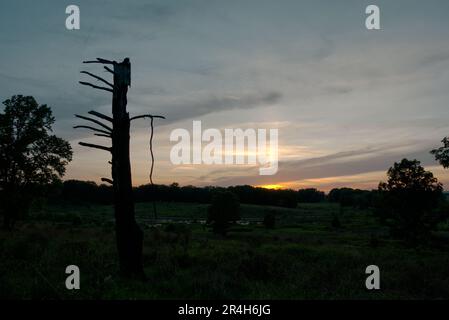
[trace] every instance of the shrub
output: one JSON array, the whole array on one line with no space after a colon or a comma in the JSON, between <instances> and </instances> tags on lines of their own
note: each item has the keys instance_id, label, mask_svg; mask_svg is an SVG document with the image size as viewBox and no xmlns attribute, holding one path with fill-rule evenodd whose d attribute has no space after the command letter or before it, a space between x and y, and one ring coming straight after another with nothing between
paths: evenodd
<instances>
[{"instance_id":1,"label":"shrub","mask_svg":"<svg viewBox=\"0 0 449 320\"><path fill-rule=\"evenodd\" d=\"M209 206L208 211L207 223L213 226L213 232L225 236L228 230L230 223L234 223L240 219L240 205L238 200L236 196L230 192L227 191L223 192L218 192L213 196L211 205Z\"/></svg>"},{"instance_id":2,"label":"shrub","mask_svg":"<svg viewBox=\"0 0 449 320\"><path fill-rule=\"evenodd\" d=\"M276 220L275 213L271 211L267 213L266 213L264 217L263 224L267 229L274 229Z\"/></svg>"},{"instance_id":3,"label":"shrub","mask_svg":"<svg viewBox=\"0 0 449 320\"><path fill-rule=\"evenodd\" d=\"M334 213L333 218L331 223L332 227L337 229L341 228L341 224L339 216L336 213L335 215Z\"/></svg>"}]
</instances>

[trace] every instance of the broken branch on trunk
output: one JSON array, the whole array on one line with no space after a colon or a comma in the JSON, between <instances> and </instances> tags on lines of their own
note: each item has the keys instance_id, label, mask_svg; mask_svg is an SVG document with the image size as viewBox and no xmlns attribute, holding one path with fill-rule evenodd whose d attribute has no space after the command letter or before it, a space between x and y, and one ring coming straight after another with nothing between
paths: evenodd
<instances>
[{"instance_id":1,"label":"broken branch on trunk","mask_svg":"<svg viewBox=\"0 0 449 320\"><path fill-rule=\"evenodd\" d=\"M75 126L72 128L84 128L89 129L94 131L99 132L103 134L110 135L110 132L103 130L99 129L89 126L79 125L81 126Z\"/></svg>"},{"instance_id":2,"label":"broken branch on trunk","mask_svg":"<svg viewBox=\"0 0 449 320\"><path fill-rule=\"evenodd\" d=\"M109 131L112 132L112 128L106 125L99 121L88 117L75 114L76 117L89 121L90 121L99 125Z\"/></svg>"},{"instance_id":3,"label":"broken branch on trunk","mask_svg":"<svg viewBox=\"0 0 449 320\"><path fill-rule=\"evenodd\" d=\"M155 115L145 114L147 115L143 115L135 116L131 118L130 117L130 121L142 118L149 118L153 119L154 118L158 118L165 119L165 117L163 116Z\"/></svg>"},{"instance_id":4,"label":"broken branch on trunk","mask_svg":"<svg viewBox=\"0 0 449 320\"><path fill-rule=\"evenodd\" d=\"M110 152L112 152L112 148L99 145L87 143L81 142L79 142L79 145L87 147L99 149L104 150Z\"/></svg>"},{"instance_id":5,"label":"broken branch on trunk","mask_svg":"<svg viewBox=\"0 0 449 320\"><path fill-rule=\"evenodd\" d=\"M99 112L93 111L92 110L88 112L90 114L98 117L102 119L106 120L110 122L113 122L113 119L110 117Z\"/></svg>"},{"instance_id":6,"label":"broken branch on trunk","mask_svg":"<svg viewBox=\"0 0 449 320\"><path fill-rule=\"evenodd\" d=\"M112 185L113 185L113 180L112 180L108 178L101 178L101 181L106 182Z\"/></svg>"},{"instance_id":7,"label":"broken branch on trunk","mask_svg":"<svg viewBox=\"0 0 449 320\"><path fill-rule=\"evenodd\" d=\"M103 137L112 138L112 135L108 134L110 135L104 134L93 134L96 136Z\"/></svg>"},{"instance_id":8,"label":"broken branch on trunk","mask_svg":"<svg viewBox=\"0 0 449 320\"><path fill-rule=\"evenodd\" d=\"M80 84L93 87L93 88L107 91L112 93L114 91L111 89L99 86L97 86L87 82L79 81Z\"/></svg>"},{"instance_id":9,"label":"broken branch on trunk","mask_svg":"<svg viewBox=\"0 0 449 320\"><path fill-rule=\"evenodd\" d=\"M104 69L109 72L115 75L116 74L113 70L106 66L104 66Z\"/></svg>"},{"instance_id":10,"label":"broken branch on trunk","mask_svg":"<svg viewBox=\"0 0 449 320\"><path fill-rule=\"evenodd\" d=\"M112 88L114 87L113 84L112 84L106 80L89 72L85 71L81 71L80 73L86 74L106 84L107 85L108 85Z\"/></svg>"},{"instance_id":11,"label":"broken branch on trunk","mask_svg":"<svg viewBox=\"0 0 449 320\"><path fill-rule=\"evenodd\" d=\"M101 58L96 58L96 60L83 61L83 63L87 64L92 63L109 64L111 64L114 65L118 63L116 61L112 61Z\"/></svg>"}]
</instances>

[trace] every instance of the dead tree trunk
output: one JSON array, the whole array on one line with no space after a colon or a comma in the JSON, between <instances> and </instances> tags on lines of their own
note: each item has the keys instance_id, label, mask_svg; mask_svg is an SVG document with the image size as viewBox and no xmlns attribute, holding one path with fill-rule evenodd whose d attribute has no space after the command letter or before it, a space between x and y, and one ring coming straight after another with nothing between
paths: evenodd
<instances>
[{"instance_id":1,"label":"dead tree trunk","mask_svg":"<svg viewBox=\"0 0 449 320\"><path fill-rule=\"evenodd\" d=\"M87 126L78 126L74 128L87 128L101 133L96 135L112 139L112 147L107 147L79 142L81 145L108 151L112 153L112 180L103 177L103 181L112 182L113 186L115 219L116 242L118 251L120 271L123 276L137 278L144 278L142 253L143 247L143 233L136 222L133 196L129 148L130 134L130 117L126 109L127 105L127 93L130 82L130 62L128 58L119 63L98 58L94 61L86 61L85 63L113 64L113 70L104 65L107 71L113 74L113 84L88 72L82 72L108 85L112 89L101 87L85 82L80 83L94 88L112 92L113 96L112 103L112 118L94 111L88 113L112 123L112 128L95 119L77 115L77 117L99 124L104 129L99 129Z\"/></svg>"},{"instance_id":2,"label":"dead tree trunk","mask_svg":"<svg viewBox=\"0 0 449 320\"><path fill-rule=\"evenodd\" d=\"M127 93L130 82L130 63L127 58L122 62L114 65L114 85L112 105L113 122L112 141L112 172L114 196L114 205L116 225L116 238L120 264L121 273L126 276L136 276L140 277L144 275L143 270L142 254L143 244L143 234L136 222L133 196L129 147L130 135L130 119L129 114L126 109L127 103Z\"/></svg>"}]
</instances>

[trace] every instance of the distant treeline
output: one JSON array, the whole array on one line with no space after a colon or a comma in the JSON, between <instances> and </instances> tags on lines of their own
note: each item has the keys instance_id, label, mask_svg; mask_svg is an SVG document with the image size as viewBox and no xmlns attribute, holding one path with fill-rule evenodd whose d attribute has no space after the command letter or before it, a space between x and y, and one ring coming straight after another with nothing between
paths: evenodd
<instances>
[{"instance_id":1,"label":"distant treeline","mask_svg":"<svg viewBox=\"0 0 449 320\"><path fill-rule=\"evenodd\" d=\"M327 201L340 203L345 206L355 206L363 208L372 206L376 197L377 191L370 191L347 188L333 189L327 195L323 192L313 188L294 190L290 189L274 190L246 185L226 187L214 187L208 186L204 187L186 186L181 186L176 183L169 185L144 185L134 188L134 196L136 202L148 202L152 201L206 203L210 203L214 193L221 191L229 191L235 194L241 203L263 205L278 206L290 208L296 207L298 203L317 203ZM52 200L57 201L80 202L88 202L104 204L113 204L112 187L104 184L98 185L94 182L88 181L68 180L63 182L56 192L53 193Z\"/></svg>"}]
</instances>

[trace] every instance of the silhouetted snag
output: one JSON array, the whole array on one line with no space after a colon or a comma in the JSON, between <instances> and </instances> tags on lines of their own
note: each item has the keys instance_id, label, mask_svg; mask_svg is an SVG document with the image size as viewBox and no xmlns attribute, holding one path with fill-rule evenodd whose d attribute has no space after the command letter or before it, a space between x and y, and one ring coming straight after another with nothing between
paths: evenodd
<instances>
[{"instance_id":1,"label":"silhouetted snag","mask_svg":"<svg viewBox=\"0 0 449 320\"><path fill-rule=\"evenodd\" d=\"M142 255L143 243L143 233L135 221L134 204L132 190L131 169L129 152L130 126L129 115L126 110L128 85L130 85L130 63L128 57L121 63L114 63L114 85L112 107L113 121L112 144L112 174L113 182L117 245L118 249L120 264L120 269L123 275L128 276L144 276L143 269Z\"/></svg>"},{"instance_id":2,"label":"silhouetted snag","mask_svg":"<svg viewBox=\"0 0 449 320\"><path fill-rule=\"evenodd\" d=\"M113 65L113 70L104 66L107 71L113 74L113 84L87 71L80 72L88 75L112 88L107 88L80 81L80 84L113 93L112 108L112 118L96 111L91 111L87 113L112 123L112 128L95 119L78 115L76 117L92 122L102 127L103 129L86 126L77 126L73 128L85 128L95 131L97 136L111 138L112 146L108 147L80 142L80 145L108 151L112 153L112 179L104 178L100 180L113 184L115 218L116 224L116 237L121 274L128 277L144 278L142 258L143 240L143 234L136 222L134 203L132 192L132 182L129 150L130 130L130 120L149 117L165 118L161 116L143 115L130 118L126 109L128 87L131 83L131 67L129 59L125 58L121 63L98 58L93 61L86 61L82 63L90 63L109 64Z\"/></svg>"}]
</instances>

